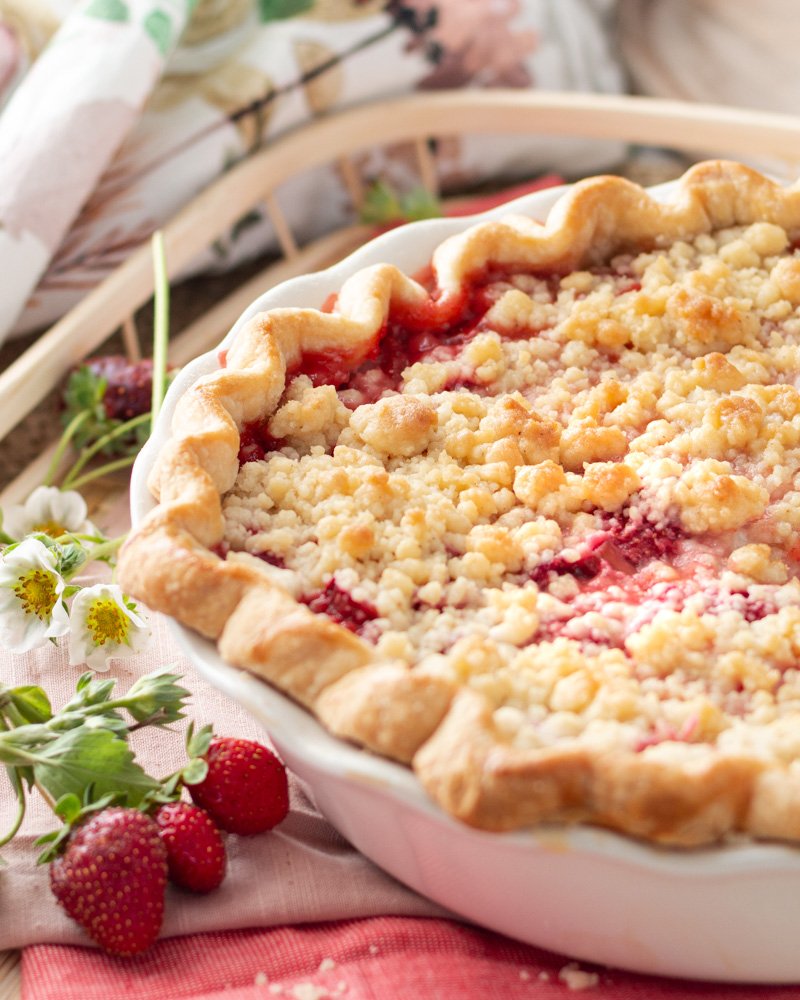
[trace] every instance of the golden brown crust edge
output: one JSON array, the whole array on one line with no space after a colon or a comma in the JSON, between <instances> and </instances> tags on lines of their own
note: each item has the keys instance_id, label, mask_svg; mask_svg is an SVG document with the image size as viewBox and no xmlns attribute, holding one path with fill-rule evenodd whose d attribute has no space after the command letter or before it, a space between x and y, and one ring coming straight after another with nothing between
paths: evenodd
<instances>
[{"instance_id":1,"label":"golden brown crust edge","mask_svg":"<svg viewBox=\"0 0 800 1000\"><path fill-rule=\"evenodd\" d=\"M427 791L449 812L470 824L490 829L509 829L543 821L589 821L661 843L688 845L713 842L736 830L767 838L800 839L800 779L788 772L765 771L748 759L714 757L685 769L629 753L593 758L583 750L515 751L494 738L487 704L477 694L417 678L403 665L372 662L371 647L344 629L300 605L253 564L218 558L212 550L222 539L221 495L232 486L237 470L238 427L271 414L284 390L286 371L304 352L346 347L356 359L368 351L394 302L421 302L426 291L388 264L358 272L342 286L335 315L308 309L280 309L254 318L241 330L229 352L226 367L199 380L180 399L173 418L171 439L159 455L149 482L159 504L136 529L120 554L121 585L135 597L217 641L223 658L266 679L317 713L329 730L387 756L412 763ZM618 177L598 177L579 183L557 203L544 226L522 217L483 223L443 242L433 257L440 289L455 299L463 283L487 265L576 268L624 249L664 244L711 229L766 220L794 230L800 226L800 188L785 189L743 165L713 160L693 168L681 179L673 202L657 203L643 189Z\"/></svg>"}]
</instances>

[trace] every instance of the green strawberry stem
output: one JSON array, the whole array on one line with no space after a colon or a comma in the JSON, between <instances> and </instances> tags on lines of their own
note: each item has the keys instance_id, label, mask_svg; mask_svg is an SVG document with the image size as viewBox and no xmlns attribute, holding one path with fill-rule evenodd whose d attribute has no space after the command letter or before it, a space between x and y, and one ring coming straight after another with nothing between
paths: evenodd
<instances>
[{"instance_id":1,"label":"green strawberry stem","mask_svg":"<svg viewBox=\"0 0 800 1000\"><path fill-rule=\"evenodd\" d=\"M0 840L0 848L11 841L18 831L23 821L25 815L27 802L24 788L21 776L15 768L7 767L7 773L17 799L17 811L12 825L5 835ZM0 715L0 731L7 731L8 727L4 719Z\"/></svg>"},{"instance_id":2,"label":"green strawberry stem","mask_svg":"<svg viewBox=\"0 0 800 1000\"><path fill-rule=\"evenodd\" d=\"M17 810L11 826L5 834L0 839L0 848L10 842L19 830L23 822L26 811L27 801L22 783L17 770L8 767L7 771L17 798Z\"/></svg>"},{"instance_id":3,"label":"green strawberry stem","mask_svg":"<svg viewBox=\"0 0 800 1000\"><path fill-rule=\"evenodd\" d=\"M163 236L162 232L158 231L153 234L152 245L154 272L154 333L151 408L151 416L154 423L161 407L165 391L167 363L167 349L169 334L169 285Z\"/></svg>"},{"instance_id":4,"label":"green strawberry stem","mask_svg":"<svg viewBox=\"0 0 800 1000\"><path fill-rule=\"evenodd\" d=\"M61 461L66 450L76 433L89 417L90 413L87 409L75 415L66 427L59 440L43 480L43 485L48 486L52 484Z\"/></svg>"},{"instance_id":5,"label":"green strawberry stem","mask_svg":"<svg viewBox=\"0 0 800 1000\"><path fill-rule=\"evenodd\" d=\"M69 488L75 490L98 478L111 473L131 466L134 462L136 456L132 455L108 463L76 479L71 482Z\"/></svg>"},{"instance_id":6,"label":"green strawberry stem","mask_svg":"<svg viewBox=\"0 0 800 1000\"><path fill-rule=\"evenodd\" d=\"M73 489L79 473L94 456L111 442L133 430L150 420L150 413L144 413L130 419L99 438L90 446L82 450L78 458L62 480L61 489Z\"/></svg>"}]
</instances>

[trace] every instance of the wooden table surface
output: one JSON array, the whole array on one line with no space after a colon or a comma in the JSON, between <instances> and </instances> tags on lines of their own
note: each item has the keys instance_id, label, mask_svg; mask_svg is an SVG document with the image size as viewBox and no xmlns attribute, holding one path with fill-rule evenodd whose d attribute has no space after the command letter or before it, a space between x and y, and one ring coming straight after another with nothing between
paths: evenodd
<instances>
[{"instance_id":1,"label":"wooden table surface","mask_svg":"<svg viewBox=\"0 0 800 1000\"><path fill-rule=\"evenodd\" d=\"M0 1000L16 1000L20 995L21 980L20 975L20 951L15 951L0 952Z\"/></svg>"}]
</instances>

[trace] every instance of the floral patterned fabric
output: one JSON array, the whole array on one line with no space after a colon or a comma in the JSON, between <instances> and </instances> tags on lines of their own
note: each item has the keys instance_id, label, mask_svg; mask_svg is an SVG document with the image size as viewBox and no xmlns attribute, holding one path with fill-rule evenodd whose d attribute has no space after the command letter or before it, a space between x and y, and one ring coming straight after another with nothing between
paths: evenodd
<instances>
[{"instance_id":1,"label":"floral patterned fabric","mask_svg":"<svg viewBox=\"0 0 800 1000\"><path fill-rule=\"evenodd\" d=\"M609 40L610 0L199 0L0 0L0 272L0 335L43 327L65 312L180 207L238 160L283 132L327 111L412 91L462 87L507 87L616 92L624 83ZM490 176L527 177L552 168L570 176L609 166L622 155L618 144L533 136L523 139L456 139L439 142L436 154L444 185L463 187ZM297 238L305 239L343 223L352 212L341 177L334 168L303 172L280 188L279 201ZM265 212L249 213L196 262L196 268L227 267L275 244ZM378 177L402 189L418 183L410 150L399 148L361 153L355 164L367 181Z\"/></svg>"}]
</instances>

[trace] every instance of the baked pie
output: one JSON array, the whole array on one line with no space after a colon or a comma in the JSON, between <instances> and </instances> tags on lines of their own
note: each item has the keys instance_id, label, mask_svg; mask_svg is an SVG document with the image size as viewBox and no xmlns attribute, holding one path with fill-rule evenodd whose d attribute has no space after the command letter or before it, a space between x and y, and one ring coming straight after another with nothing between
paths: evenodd
<instances>
[{"instance_id":1,"label":"baked pie","mask_svg":"<svg viewBox=\"0 0 800 1000\"><path fill-rule=\"evenodd\" d=\"M430 266L411 279L389 263L360 270L316 309L274 309L246 323L214 371L183 394L149 482L158 502L121 553L120 578L131 594L217 641L222 658L267 680L312 710L332 733L413 767L425 789L447 812L479 828L505 830L547 821L594 823L670 846L712 843L738 832L757 838L800 839L800 192L784 188L740 164L714 161L690 169L667 204L618 176L588 179L569 189L542 224L520 215L478 224L440 244Z\"/></svg>"}]
</instances>

